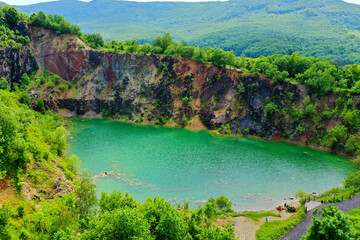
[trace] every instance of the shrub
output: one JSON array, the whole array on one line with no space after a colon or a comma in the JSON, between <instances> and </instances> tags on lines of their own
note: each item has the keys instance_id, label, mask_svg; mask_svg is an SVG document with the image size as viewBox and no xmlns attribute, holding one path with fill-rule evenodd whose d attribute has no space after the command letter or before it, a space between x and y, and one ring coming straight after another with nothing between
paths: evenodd
<instances>
[{"instance_id":1,"label":"shrub","mask_svg":"<svg viewBox=\"0 0 360 240\"><path fill-rule=\"evenodd\" d=\"M17 216L19 217L23 217L25 213L25 209L24 205L20 205L17 209Z\"/></svg>"},{"instance_id":2,"label":"shrub","mask_svg":"<svg viewBox=\"0 0 360 240\"><path fill-rule=\"evenodd\" d=\"M29 94L25 92L21 92L20 97L20 99L19 99L21 103L26 104L24 105L30 106L31 100L31 98Z\"/></svg>"},{"instance_id":3,"label":"shrub","mask_svg":"<svg viewBox=\"0 0 360 240\"><path fill-rule=\"evenodd\" d=\"M7 80L3 77L1 77L0 80L0 89L5 90L10 90L10 86Z\"/></svg>"},{"instance_id":4,"label":"shrub","mask_svg":"<svg viewBox=\"0 0 360 240\"><path fill-rule=\"evenodd\" d=\"M224 196L220 196L220 197L216 199L216 204L218 207L218 209L224 212L228 212L232 211L232 203L229 199Z\"/></svg>"},{"instance_id":5,"label":"shrub","mask_svg":"<svg viewBox=\"0 0 360 240\"><path fill-rule=\"evenodd\" d=\"M35 105L35 110L36 110L43 113L44 111L45 113L45 106L44 102L42 98L38 98Z\"/></svg>"},{"instance_id":6,"label":"shrub","mask_svg":"<svg viewBox=\"0 0 360 240\"><path fill-rule=\"evenodd\" d=\"M356 187L354 188L359 188L360 186L360 171L358 171L356 172L350 173L348 177L344 180L344 184L345 188Z\"/></svg>"},{"instance_id":7,"label":"shrub","mask_svg":"<svg viewBox=\"0 0 360 240\"><path fill-rule=\"evenodd\" d=\"M322 219L317 217L313 216L313 223L310 227L306 236L301 239L308 240L323 239L346 240L351 239L355 237L355 233L353 229L352 223L350 220L350 218L336 207L330 204L329 207L322 206L322 214L321 212Z\"/></svg>"}]
</instances>

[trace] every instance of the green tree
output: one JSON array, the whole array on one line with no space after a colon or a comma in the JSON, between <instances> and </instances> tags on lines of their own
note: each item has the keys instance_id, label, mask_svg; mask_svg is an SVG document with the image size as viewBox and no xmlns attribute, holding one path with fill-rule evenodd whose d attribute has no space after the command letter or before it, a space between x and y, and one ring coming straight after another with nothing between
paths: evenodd
<instances>
[{"instance_id":1,"label":"green tree","mask_svg":"<svg viewBox=\"0 0 360 240\"><path fill-rule=\"evenodd\" d=\"M357 154L360 148L360 138L355 135L350 135L345 145L345 149L347 153L352 154Z\"/></svg>"},{"instance_id":2,"label":"green tree","mask_svg":"<svg viewBox=\"0 0 360 240\"><path fill-rule=\"evenodd\" d=\"M44 102L42 98L38 98L35 105L35 109L38 111L43 113L44 111L45 113L45 106Z\"/></svg>"},{"instance_id":3,"label":"green tree","mask_svg":"<svg viewBox=\"0 0 360 240\"><path fill-rule=\"evenodd\" d=\"M156 228L160 222L162 217L164 216L164 213L171 211L172 207L169 202L166 202L163 198L155 197L154 199L150 198L149 198L140 206L141 210L144 214L145 218L146 218L150 225L150 231L152 232L156 232Z\"/></svg>"},{"instance_id":4,"label":"green tree","mask_svg":"<svg viewBox=\"0 0 360 240\"><path fill-rule=\"evenodd\" d=\"M272 102L269 102L269 103L265 105L264 109L265 115L266 118L270 120L274 119L276 115L279 111L279 110L276 104Z\"/></svg>"},{"instance_id":5,"label":"green tree","mask_svg":"<svg viewBox=\"0 0 360 240\"><path fill-rule=\"evenodd\" d=\"M317 217L313 216L313 223L310 227L306 236L301 239L308 240L318 240L322 239L331 240L346 240L351 239L356 236L354 236L354 232L352 227L352 223L347 215L336 207L332 205L328 207L323 206L322 209L323 212L321 213L322 219Z\"/></svg>"},{"instance_id":6,"label":"green tree","mask_svg":"<svg viewBox=\"0 0 360 240\"><path fill-rule=\"evenodd\" d=\"M88 173L83 173L78 181L76 185L75 194L77 198L76 202L76 206L79 212L80 218L89 217L93 216L95 206L96 206L97 201L96 192L96 186L92 181Z\"/></svg>"},{"instance_id":7,"label":"green tree","mask_svg":"<svg viewBox=\"0 0 360 240\"><path fill-rule=\"evenodd\" d=\"M135 208L137 207L137 203L130 194L126 192L124 196L120 191L113 191L109 196L107 192L102 192L99 202L100 210L104 212L105 211L112 211L121 208L129 207L130 208Z\"/></svg>"},{"instance_id":8,"label":"green tree","mask_svg":"<svg viewBox=\"0 0 360 240\"><path fill-rule=\"evenodd\" d=\"M346 127L342 125L338 125L331 129L330 130L325 138L325 146L329 147L333 149L338 149L343 147L346 141L348 136L347 133L347 129Z\"/></svg>"},{"instance_id":9,"label":"green tree","mask_svg":"<svg viewBox=\"0 0 360 240\"><path fill-rule=\"evenodd\" d=\"M17 23L20 19L20 15L18 11L15 7L9 6L5 6L0 10L2 10L4 14L5 22L9 25L13 25Z\"/></svg>"},{"instance_id":10,"label":"green tree","mask_svg":"<svg viewBox=\"0 0 360 240\"><path fill-rule=\"evenodd\" d=\"M37 14L33 13L30 17L30 24L37 26L45 26L47 19L47 18L46 14L42 11L41 11Z\"/></svg>"},{"instance_id":11,"label":"green tree","mask_svg":"<svg viewBox=\"0 0 360 240\"><path fill-rule=\"evenodd\" d=\"M115 239L132 240L136 239L143 240L148 240L153 239L150 232L149 228L149 224L144 217L143 214L136 209L126 208L122 209L117 209L111 212L107 211L99 215L91 220L88 230L87 230L81 235L81 239L87 240L98 239Z\"/></svg>"},{"instance_id":12,"label":"green tree","mask_svg":"<svg viewBox=\"0 0 360 240\"><path fill-rule=\"evenodd\" d=\"M204 207L204 212L206 216L210 219L214 218L218 212L218 206L215 199L212 198L208 200Z\"/></svg>"},{"instance_id":13,"label":"green tree","mask_svg":"<svg viewBox=\"0 0 360 240\"><path fill-rule=\"evenodd\" d=\"M104 42L102 36L98 33L88 33L90 34L85 34L84 37L87 43L88 44L92 47L94 48L98 48L104 46Z\"/></svg>"},{"instance_id":14,"label":"green tree","mask_svg":"<svg viewBox=\"0 0 360 240\"><path fill-rule=\"evenodd\" d=\"M160 36L153 40L152 45L152 46L156 47L160 47L161 49L161 53L164 53L167 48L173 43L171 35L168 33L167 33L161 37Z\"/></svg>"},{"instance_id":15,"label":"green tree","mask_svg":"<svg viewBox=\"0 0 360 240\"><path fill-rule=\"evenodd\" d=\"M0 238L5 240L9 239L10 240L9 225L11 213L11 207L4 203L2 207L0 209Z\"/></svg>"},{"instance_id":16,"label":"green tree","mask_svg":"<svg viewBox=\"0 0 360 240\"><path fill-rule=\"evenodd\" d=\"M183 231L184 231L182 222L178 215L176 210L172 210L165 213L164 214L161 218L161 219L159 223L156 227L156 239L160 240L164 240L166 239L171 240L175 240L182 239Z\"/></svg>"},{"instance_id":17,"label":"green tree","mask_svg":"<svg viewBox=\"0 0 360 240\"><path fill-rule=\"evenodd\" d=\"M5 90L10 90L10 87L8 81L3 77L1 77L0 80L0 89Z\"/></svg>"},{"instance_id":18,"label":"green tree","mask_svg":"<svg viewBox=\"0 0 360 240\"><path fill-rule=\"evenodd\" d=\"M213 53L211 59L211 60L215 65L223 67L226 66L228 58L227 54L224 50L220 49L216 49Z\"/></svg>"},{"instance_id":19,"label":"green tree","mask_svg":"<svg viewBox=\"0 0 360 240\"><path fill-rule=\"evenodd\" d=\"M220 196L220 197L216 199L216 205L217 205L219 210L226 212L228 212L232 211L232 203L229 199L224 196Z\"/></svg>"},{"instance_id":20,"label":"green tree","mask_svg":"<svg viewBox=\"0 0 360 240\"><path fill-rule=\"evenodd\" d=\"M30 106L31 102L31 98L29 94L25 92L21 92L20 97L20 102L28 106Z\"/></svg>"},{"instance_id":21,"label":"green tree","mask_svg":"<svg viewBox=\"0 0 360 240\"><path fill-rule=\"evenodd\" d=\"M349 188L352 187L356 188L360 187L360 171L356 171L358 172L354 172L350 173L348 177L344 180L344 184L345 188Z\"/></svg>"},{"instance_id":22,"label":"green tree","mask_svg":"<svg viewBox=\"0 0 360 240\"><path fill-rule=\"evenodd\" d=\"M23 73L21 84L22 88L26 88L29 84L30 83L30 79L28 75L25 73L24 75Z\"/></svg>"}]
</instances>

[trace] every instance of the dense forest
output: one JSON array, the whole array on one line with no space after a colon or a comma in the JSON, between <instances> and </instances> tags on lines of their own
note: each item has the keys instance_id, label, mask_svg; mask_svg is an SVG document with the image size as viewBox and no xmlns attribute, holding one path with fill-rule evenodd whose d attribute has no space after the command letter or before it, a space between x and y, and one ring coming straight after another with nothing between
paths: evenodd
<instances>
[{"instance_id":1,"label":"dense forest","mask_svg":"<svg viewBox=\"0 0 360 240\"><path fill-rule=\"evenodd\" d=\"M360 54L359 50L360 38L359 26L360 16L360 6L347 3L341 0L320 0L312 1L294 0L290 1L282 0L266 0L246 1L236 0L220 2L201 3L157 2L138 2L109 0L103 1L95 0L88 2L74 1L58 1L18 7L29 14L42 10L48 14L60 14L72 22L80 25L85 33L100 32L108 40L125 41L129 39L136 40L140 43L149 43L158 36L170 32L176 41L184 40L193 46L221 48L227 51L233 50L236 56L256 57L283 54L289 55L296 51L305 56L324 58L337 62L341 65L360 62Z\"/></svg>"},{"instance_id":2,"label":"dense forest","mask_svg":"<svg viewBox=\"0 0 360 240\"><path fill-rule=\"evenodd\" d=\"M67 132L64 118L46 109L41 95L35 102L26 91L38 85L48 88L71 88L74 83L66 82L58 76L45 71L40 71L29 76L25 73L19 83L11 84L4 78L0 78L0 181L12 187L14 191L7 200L1 203L0 214L0 239L189 239L234 239L234 227L230 224L218 225L216 220L226 214L232 214L232 203L224 196L209 200L197 209L190 209L187 203L176 208L162 198L150 198L140 204L128 193L115 192L111 193L103 192L98 201L96 195L96 187L87 174L80 171L78 167L79 161L76 157L67 155ZM13 7L4 7L0 9L1 48L19 50L30 44L30 38L15 30L20 22L36 26L43 26L60 33L75 34L91 46L104 51L148 54L149 53L182 57L223 67L238 69L245 73L261 74L271 78L274 85L285 82L303 84L311 89L315 96L308 96L300 109L295 106L284 108L281 102L269 100L265 110L269 121L291 115L290 123L298 126L296 131L300 134L307 128L307 123L318 123L333 116L343 122L328 131L321 128L317 129L313 141L333 149L343 149L351 156L359 155L360 141L357 134L360 126L358 105L354 101L360 93L360 65L339 66L327 60L301 56L297 53L256 58L236 57L234 52L220 49L193 47L184 42L176 43L169 34L154 39L151 44L139 44L137 40L121 42L116 41L104 42L100 34L82 34L78 25L73 25L60 15L47 15L42 12L28 16L21 14ZM323 210L323 219L316 220L305 239L325 239L335 229L342 228L336 234L346 240L359 235L358 210L347 215L332 207ZM337 189L323 195L324 199L336 196L340 197L360 187L360 173L353 173L345 180L343 189ZM270 234L288 231L295 222L285 226L262 229L263 239L272 238ZM30 202L20 195L25 187L31 189L40 189L39 195ZM318 106L314 99L324 99L332 94L338 98L334 107L325 105ZM60 196L52 191L58 185L58 176L62 176L62 188L69 190ZM243 94L243 86L239 84L237 94ZM167 74L166 66L162 65L159 69ZM300 215L295 219L296 223L304 216ZM335 221L339 225L330 225ZM290 92L288 98L292 98Z\"/></svg>"}]
</instances>

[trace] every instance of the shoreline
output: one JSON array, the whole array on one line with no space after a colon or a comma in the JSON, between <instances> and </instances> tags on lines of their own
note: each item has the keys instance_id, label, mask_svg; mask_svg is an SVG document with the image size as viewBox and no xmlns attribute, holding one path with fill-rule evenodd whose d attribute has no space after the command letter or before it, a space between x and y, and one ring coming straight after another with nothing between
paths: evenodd
<instances>
[{"instance_id":1,"label":"shoreline","mask_svg":"<svg viewBox=\"0 0 360 240\"><path fill-rule=\"evenodd\" d=\"M129 124L133 124L146 127L146 126L159 127L166 127L174 129L174 128L192 130L206 131L207 132L214 136L222 137L227 138L236 138L253 139L259 141L273 142L277 142L287 144L291 144L291 145L303 148L310 148L310 149L342 157L341 161L345 160L352 165L352 169L356 171L357 165L353 163L350 159L338 154L333 153L319 148L313 147L307 145L297 144L289 141L275 140L266 139L255 136L235 135L221 134L214 130L210 130L205 128L182 128L175 125L176 124L157 125L146 123L138 123L122 119L118 119L104 118L100 115L90 117L82 115L78 115L64 116L65 121L69 121L70 124L67 125L67 127L71 128L71 118L75 118L82 119L81 121L85 121L85 119L91 120L92 119L99 119L109 121L117 122L121 122ZM287 200L283 200L285 196L279 196L278 198L274 198L271 200L275 200L275 203L270 206L260 206L256 209L251 208L245 209L240 206L242 205L237 204L232 208L237 212L249 211L248 209L252 209L250 211L266 211L274 209L277 205L282 205L282 202L288 202ZM198 207L199 203L194 203L193 204ZM175 206L178 202L171 203ZM337 186L330 186L330 189L335 187ZM167 201L172 202L172 198ZM294 197L292 196L286 196L289 197Z\"/></svg>"},{"instance_id":2,"label":"shoreline","mask_svg":"<svg viewBox=\"0 0 360 240\"><path fill-rule=\"evenodd\" d=\"M278 140L250 135L234 134L228 135L230 134L222 134L214 130L207 129L205 126L197 126L191 125L183 127L179 127L173 122L162 125L158 125L146 122L142 122L138 123L130 120L122 119L115 119L103 117L101 114L97 114L94 112L88 113L83 115L79 115L66 109L62 109L58 111L59 115L65 118L69 118L76 117L86 119L101 119L118 122L123 122L137 125L142 126L157 126L182 129L206 131L213 135L224 137L230 137L245 138L257 140L261 141L276 142L289 144L304 148L308 148L330 154L339 156L345 159L357 167L360 167L360 163L357 163L355 158L351 158L351 157L344 154L331 151L331 149L322 146L310 145L305 143L288 140L281 138Z\"/></svg>"}]
</instances>

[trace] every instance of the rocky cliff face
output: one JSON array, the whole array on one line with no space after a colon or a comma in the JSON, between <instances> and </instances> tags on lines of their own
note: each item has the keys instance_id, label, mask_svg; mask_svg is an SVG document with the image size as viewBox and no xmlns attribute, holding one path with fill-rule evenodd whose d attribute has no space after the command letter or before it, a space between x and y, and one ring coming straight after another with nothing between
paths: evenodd
<instances>
[{"instance_id":1,"label":"rocky cliff face","mask_svg":"<svg viewBox=\"0 0 360 240\"><path fill-rule=\"evenodd\" d=\"M31 27L31 54L29 49L25 49L17 53L9 54L15 58L19 54L26 54L30 57L19 57L19 61L24 63L18 64L19 68L12 67L7 71L14 79L18 79L22 73L19 69L31 70L38 68L45 69L58 75L66 81L76 82L76 86L61 92L54 89L47 89L44 98L47 107L55 110L65 108L80 114L91 112L103 113L114 118L128 119L136 122L178 124L213 129L222 128L224 132L239 133L244 132L255 135L279 138L282 129L293 135L297 126L287 125L275 116L270 116L265 106L271 101L276 102L278 106L286 108L294 104L302 104L306 91L303 86L289 83L273 85L270 79L261 76L246 74L234 69L223 68L186 59L153 55L105 52L93 50L76 37L64 34L59 35L47 29L36 27Z\"/></svg>"},{"instance_id":2,"label":"rocky cliff face","mask_svg":"<svg viewBox=\"0 0 360 240\"><path fill-rule=\"evenodd\" d=\"M20 83L23 74L31 74L32 71L38 69L38 66L31 50L28 46L24 46L21 50L11 49L0 49L0 77L6 78L12 87L12 83ZM24 23L20 23L15 26L13 30L16 31L23 36L30 36L30 31L28 27Z\"/></svg>"},{"instance_id":3,"label":"rocky cliff face","mask_svg":"<svg viewBox=\"0 0 360 240\"><path fill-rule=\"evenodd\" d=\"M19 83L21 80L23 74L31 74L32 71L38 68L34 57L30 49L26 47L20 50L10 49L0 49L0 76L3 77L9 81L10 85L14 83Z\"/></svg>"}]
</instances>

